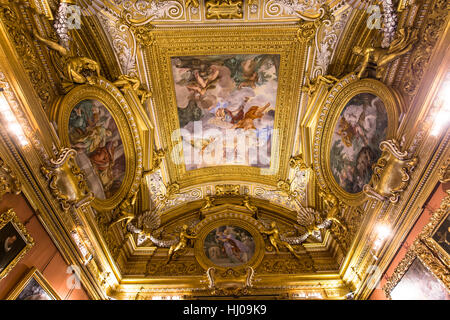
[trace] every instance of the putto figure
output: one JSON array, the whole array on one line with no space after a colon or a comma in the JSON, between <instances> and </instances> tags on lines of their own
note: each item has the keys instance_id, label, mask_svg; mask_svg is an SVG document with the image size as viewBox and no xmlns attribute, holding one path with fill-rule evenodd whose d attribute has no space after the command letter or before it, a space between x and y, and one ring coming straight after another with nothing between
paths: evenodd
<instances>
[{"instance_id":1,"label":"putto figure","mask_svg":"<svg viewBox=\"0 0 450 320\"><path fill-rule=\"evenodd\" d=\"M64 47L53 41L46 39L42 37L33 29L33 35L36 39L44 44L51 49L56 51L60 53L65 60L65 65L63 86L68 87L75 83L80 84L88 83L89 84L93 84L93 77L95 76L100 77L100 69L99 64L95 61L86 57L71 56L70 51Z\"/></svg>"},{"instance_id":2,"label":"putto figure","mask_svg":"<svg viewBox=\"0 0 450 320\"><path fill-rule=\"evenodd\" d=\"M268 230L260 231L264 234L268 235L270 244L274 247L277 253L279 253L279 246L284 247L290 251L297 259L300 259L300 256L288 242L281 240L279 233L279 229L278 229L275 221L272 221L270 227L272 227Z\"/></svg>"},{"instance_id":3,"label":"putto figure","mask_svg":"<svg viewBox=\"0 0 450 320\"><path fill-rule=\"evenodd\" d=\"M411 50L418 39L417 35L418 31L417 29L403 28L398 31L399 35L397 37L391 44L389 48L370 47L363 49L357 45L353 49L353 53L363 57L357 77L361 78L368 67L373 66L376 70L375 78L380 79L383 72L388 64Z\"/></svg>"},{"instance_id":4,"label":"putto figure","mask_svg":"<svg viewBox=\"0 0 450 320\"><path fill-rule=\"evenodd\" d=\"M180 233L179 237L179 241L171 246L170 246L166 263L167 264L171 261L175 253L179 252L186 248L189 240L193 240L196 239L196 235L189 235L188 232L188 227L185 223L182 227L182 231Z\"/></svg>"}]
</instances>

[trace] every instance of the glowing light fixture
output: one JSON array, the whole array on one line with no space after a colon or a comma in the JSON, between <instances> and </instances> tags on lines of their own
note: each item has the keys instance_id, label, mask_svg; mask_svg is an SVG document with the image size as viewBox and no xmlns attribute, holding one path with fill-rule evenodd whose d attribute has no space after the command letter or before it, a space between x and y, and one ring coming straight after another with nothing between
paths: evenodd
<instances>
[{"instance_id":1,"label":"glowing light fixture","mask_svg":"<svg viewBox=\"0 0 450 320\"><path fill-rule=\"evenodd\" d=\"M438 93L438 104L440 104L440 110L434 115L434 119L433 126L431 130L431 135L436 136L446 127L450 119L450 73L442 85Z\"/></svg>"},{"instance_id":2,"label":"glowing light fixture","mask_svg":"<svg viewBox=\"0 0 450 320\"><path fill-rule=\"evenodd\" d=\"M376 249L380 248L383 242L388 238L391 233L391 228L388 226L384 224L380 224L375 227L376 237L375 241L374 242L374 249Z\"/></svg>"},{"instance_id":3,"label":"glowing light fixture","mask_svg":"<svg viewBox=\"0 0 450 320\"><path fill-rule=\"evenodd\" d=\"M20 124L11 109L9 104L6 99L3 93L3 89L0 88L0 118L9 132L16 137L17 141L19 142L21 146L25 146L29 143L26 137Z\"/></svg>"}]
</instances>

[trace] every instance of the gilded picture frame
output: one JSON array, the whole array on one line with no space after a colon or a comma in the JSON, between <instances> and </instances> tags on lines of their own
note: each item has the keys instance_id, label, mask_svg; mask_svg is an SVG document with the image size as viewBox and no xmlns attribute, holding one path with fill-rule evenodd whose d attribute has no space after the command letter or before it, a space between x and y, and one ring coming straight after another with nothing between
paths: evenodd
<instances>
[{"instance_id":1,"label":"gilded picture frame","mask_svg":"<svg viewBox=\"0 0 450 320\"><path fill-rule=\"evenodd\" d=\"M72 112L81 102L94 100L99 102L108 112L117 127L123 148L123 152L125 164L124 175L123 179L119 188L112 196L102 199L96 196L92 202L92 206L98 211L114 209L125 197L137 190L142 176L143 168L143 153L144 147L141 142L136 117L131 107L118 88L104 78L96 78L93 84L76 86L57 102L53 107L51 115L52 120L56 122L62 144L66 146L72 146L69 135L69 120Z\"/></svg>"},{"instance_id":2,"label":"gilded picture frame","mask_svg":"<svg viewBox=\"0 0 450 320\"><path fill-rule=\"evenodd\" d=\"M222 28L199 28L194 30L185 28L176 29L166 28L152 30L152 45L145 48L144 58L149 64L148 70L155 70L147 75L152 81L153 102L155 106L162 141L165 147L169 152L166 163L172 179L180 184L180 188L199 183L206 183L226 175L229 180L235 179L258 182L275 186L284 176L289 169L288 163L293 141L295 117L300 91L298 87L303 78L308 46L297 40L297 27L283 28L274 25L270 28L263 28L251 27L245 30L236 27ZM273 127L277 134L277 139L272 142L270 168L261 168L243 165L221 165L192 170L186 170L185 160L182 147L182 138L180 134L180 123L177 113L177 103L171 59L179 57L226 55L276 55L280 56L276 102L276 108Z\"/></svg>"},{"instance_id":3,"label":"gilded picture frame","mask_svg":"<svg viewBox=\"0 0 450 320\"><path fill-rule=\"evenodd\" d=\"M351 193L347 191L337 182L335 177L332 172L331 161L332 138L343 113L347 108L352 99L363 95L370 95L380 99L385 108L387 116L387 124L385 140L393 138L397 125L399 116L399 112L402 108L402 101L399 95L394 91L379 81L374 79L366 79L358 80L353 72L338 81L330 90L319 112L319 116L314 135L313 154L313 168L316 175L319 186L323 189L328 189L342 200L349 205L359 205L364 201L365 197L361 187L360 192Z\"/></svg>"},{"instance_id":4,"label":"gilded picture frame","mask_svg":"<svg viewBox=\"0 0 450 320\"><path fill-rule=\"evenodd\" d=\"M445 240L442 242L446 242L446 238L448 237L448 221L450 213L450 190L446 190L447 195L442 201L440 206L432 215L428 224L424 228L419 236L422 242L432 251L435 256L439 258L444 265L448 268L450 268L450 256L448 252L443 248L443 243L436 240L436 235L438 231L445 225L445 229L447 229L441 237L445 237ZM447 246L449 244L444 244Z\"/></svg>"},{"instance_id":5,"label":"gilded picture frame","mask_svg":"<svg viewBox=\"0 0 450 320\"><path fill-rule=\"evenodd\" d=\"M0 256L0 280L8 275L8 274L35 244L34 240L28 232L23 224L21 223L13 209L10 209L0 215L0 237L2 240L2 251L9 239L15 239L9 246L8 252L12 253L13 256L9 257L7 252L1 251L2 256Z\"/></svg>"},{"instance_id":6,"label":"gilded picture frame","mask_svg":"<svg viewBox=\"0 0 450 320\"><path fill-rule=\"evenodd\" d=\"M41 273L36 267L32 267L31 269L7 296L7 300L62 300L57 293L48 282ZM38 299L42 297L49 299Z\"/></svg>"},{"instance_id":7,"label":"gilded picture frame","mask_svg":"<svg viewBox=\"0 0 450 320\"><path fill-rule=\"evenodd\" d=\"M195 233L196 231L197 238L194 245L194 253L198 262L205 270L211 267L224 271L230 268L238 272L245 270L248 267L256 268L261 262L265 253L265 247L264 240L259 229L260 227L257 221L244 214L234 213L225 213L215 216L211 216L203 221L200 225L196 226ZM248 261L236 266L225 266L214 263L207 255L205 251L205 241L207 236L220 228L230 226L245 230L252 238L254 245L254 249L253 254Z\"/></svg>"},{"instance_id":8,"label":"gilded picture frame","mask_svg":"<svg viewBox=\"0 0 450 320\"><path fill-rule=\"evenodd\" d=\"M448 294L450 291L450 279L448 273L448 268L444 266L442 262L435 256L433 254L427 246L422 243L420 239L416 239L416 240L406 253L404 257L397 266L394 271L385 284L382 289L389 300L394 299L391 295L393 291L399 284L404 276L408 271L412 264L418 259L419 261L431 274L439 284L446 288Z\"/></svg>"}]
</instances>

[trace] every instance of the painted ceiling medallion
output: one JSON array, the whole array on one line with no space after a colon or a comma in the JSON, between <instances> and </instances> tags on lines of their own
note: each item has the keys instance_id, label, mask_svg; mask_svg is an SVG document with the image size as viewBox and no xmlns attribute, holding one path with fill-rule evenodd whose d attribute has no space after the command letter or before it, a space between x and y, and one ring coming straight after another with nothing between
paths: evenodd
<instances>
[{"instance_id":1,"label":"painted ceiling medallion","mask_svg":"<svg viewBox=\"0 0 450 320\"><path fill-rule=\"evenodd\" d=\"M175 57L171 59L181 132L186 170L191 170L205 167L221 165L244 165L262 168L270 168L271 149L276 103L280 59L279 55L229 55L207 56Z\"/></svg>"},{"instance_id":2,"label":"painted ceiling medallion","mask_svg":"<svg viewBox=\"0 0 450 320\"><path fill-rule=\"evenodd\" d=\"M69 137L72 147L77 150L77 161L86 175L88 184L90 188L98 199L106 199L111 197L119 190L125 175L125 168L126 164L123 143L116 124L110 113L101 102L93 99L88 99L82 101L75 106L70 114L69 125Z\"/></svg>"},{"instance_id":3,"label":"painted ceiling medallion","mask_svg":"<svg viewBox=\"0 0 450 320\"><path fill-rule=\"evenodd\" d=\"M370 93L360 93L351 99L346 105L340 115L332 137L332 144L330 158L330 164L333 175L340 186L346 191L350 193L357 193L362 191L364 185L369 182L372 174L372 164L380 157L381 153L379 146L380 142L384 140L386 135L388 117L384 104L380 98Z\"/></svg>"}]
</instances>

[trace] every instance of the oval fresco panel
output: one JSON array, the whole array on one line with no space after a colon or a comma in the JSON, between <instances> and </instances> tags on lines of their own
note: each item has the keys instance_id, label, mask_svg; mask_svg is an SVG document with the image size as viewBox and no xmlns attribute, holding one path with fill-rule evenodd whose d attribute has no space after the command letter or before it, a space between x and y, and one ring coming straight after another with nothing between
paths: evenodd
<instances>
[{"instance_id":1,"label":"oval fresco panel","mask_svg":"<svg viewBox=\"0 0 450 320\"><path fill-rule=\"evenodd\" d=\"M388 118L385 106L382 100L378 97L369 93L360 93L352 98L345 106L339 117L332 137L330 155L330 167L333 175L337 182L343 189L349 193L358 193L362 191L364 185L370 181L372 174L372 164L377 161L381 154L379 147L380 142L385 140L388 122Z\"/></svg>"},{"instance_id":2,"label":"oval fresco panel","mask_svg":"<svg viewBox=\"0 0 450 320\"><path fill-rule=\"evenodd\" d=\"M205 239L203 247L206 256L216 265L222 267L236 267L247 263L253 256L255 252L255 243L251 234L245 229L235 226L225 225L227 226L221 226L208 233Z\"/></svg>"},{"instance_id":3,"label":"oval fresco panel","mask_svg":"<svg viewBox=\"0 0 450 320\"><path fill-rule=\"evenodd\" d=\"M118 128L110 113L102 103L96 100L89 99L81 101L75 106L71 112L69 122L69 137L71 145L77 152L77 162L81 169L84 170L89 187L97 198L102 200L110 198L119 190L125 175L125 157L123 145Z\"/></svg>"}]
</instances>

